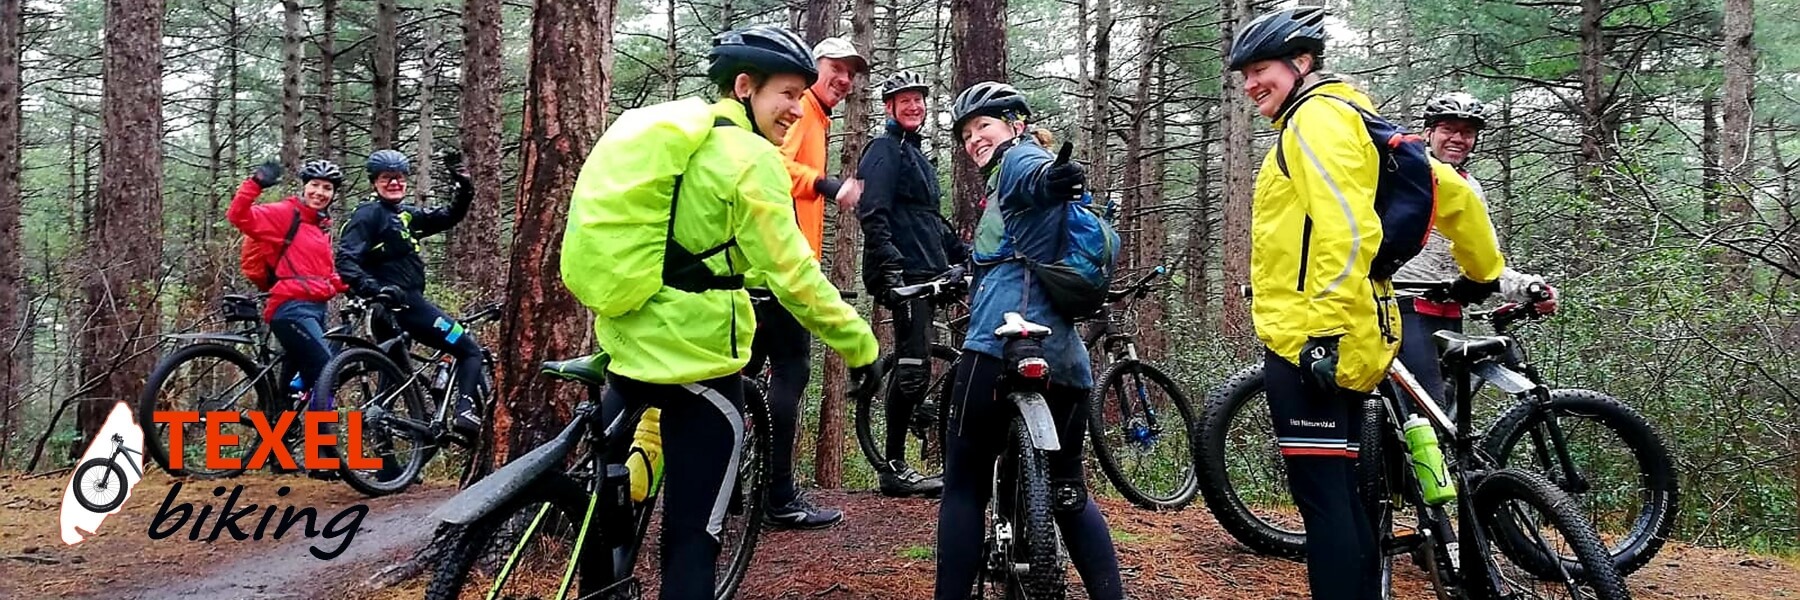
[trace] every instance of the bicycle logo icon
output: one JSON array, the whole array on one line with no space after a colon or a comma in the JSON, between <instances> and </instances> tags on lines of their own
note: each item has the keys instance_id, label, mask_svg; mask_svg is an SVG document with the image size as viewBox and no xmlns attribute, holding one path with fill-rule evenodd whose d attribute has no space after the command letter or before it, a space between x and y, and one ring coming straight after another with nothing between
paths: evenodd
<instances>
[{"instance_id":1,"label":"bicycle logo icon","mask_svg":"<svg viewBox=\"0 0 1800 600\"><path fill-rule=\"evenodd\" d=\"M114 433L111 437L114 447L112 453L104 458L93 458L80 465L75 472L72 490L75 498L84 508L97 513L106 513L118 507L123 501L129 486L125 471L120 462L131 468L136 477L141 479L143 475L141 467L143 456L141 450L126 447L123 434ZM133 454L138 455L135 462L129 456ZM126 460L119 461L122 454Z\"/></svg>"}]
</instances>

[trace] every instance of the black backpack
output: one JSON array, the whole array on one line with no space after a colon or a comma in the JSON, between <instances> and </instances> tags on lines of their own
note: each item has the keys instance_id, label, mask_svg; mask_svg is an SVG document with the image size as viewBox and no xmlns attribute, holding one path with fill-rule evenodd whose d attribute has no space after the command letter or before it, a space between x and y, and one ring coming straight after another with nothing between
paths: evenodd
<instances>
[{"instance_id":1,"label":"black backpack","mask_svg":"<svg viewBox=\"0 0 1800 600\"><path fill-rule=\"evenodd\" d=\"M1382 241L1371 265L1370 278L1376 280L1388 280L1401 267L1422 251L1428 241L1435 213L1436 183L1428 148L1424 139L1344 98L1328 94L1313 94L1302 97L1291 111L1298 111L1298 105L1314 97L1331 98L1356 110L1361 116L1368 134L1376 146L1381 166L1375 196L1375 208L1382 224ZM1277 163L1284 176L1289 174L1281 143L1277 141Z\"/></svg>"}]
</instances>

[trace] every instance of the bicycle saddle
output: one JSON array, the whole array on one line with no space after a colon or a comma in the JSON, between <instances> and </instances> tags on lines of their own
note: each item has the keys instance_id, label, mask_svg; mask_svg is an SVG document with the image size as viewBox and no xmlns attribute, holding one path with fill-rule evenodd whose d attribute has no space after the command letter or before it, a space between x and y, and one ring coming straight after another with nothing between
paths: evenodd
<instances>
[{"instance_id":1,"label":"bicycle saddle","mask_svg":"<svg viewBox=\"0 0 1800 600\"><path fill-rule=\"evenodd\" d=\"M1442 358L1446 361L1457 361L1472 362L1487 358L1506 354L1512 339L1501 336L1472 336L1450 331L1439 331L1434 334L1434 339L1440 350Z\"/></svg>"},{"instance_id":2,"label":"bicycle saddle","mask_svg":"<svg viewBox=\"0 0 1800 600\"><path fill-rule=\"evenodd\" d=\"M610 356L603 351L594 354L566 360L544 362L541 366L541 373L551 377L597 386L605 384L605 368L610 362Z\"/></svg>"},{"instance_id":3,"label":"bicycle saddle","mask_svg":"<svg viewBox=\"0 0 1800 600\"><path fill-rule=\"evenodd\" d=\"M1044 338L1049 336L1053 332L1050 328L1026 320L1018 312L1008 312L1004 314L1005 323L994 331L995 335L1004 339Z\"/></svg>"}]
</instances>

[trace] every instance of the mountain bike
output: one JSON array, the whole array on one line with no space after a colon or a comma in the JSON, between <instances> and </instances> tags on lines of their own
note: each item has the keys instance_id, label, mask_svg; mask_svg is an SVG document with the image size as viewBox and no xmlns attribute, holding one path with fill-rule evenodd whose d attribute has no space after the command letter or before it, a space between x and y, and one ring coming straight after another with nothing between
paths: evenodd
<instances>
[{"instance_id":1,"label":"mountain bike","mask_svg":"<svg viewBox=\"0 0 1800 600\"><path fill-rule=\"evenodd\" d=\"M171 475L207 479L235 476L243 471L261 436L248 417L257 410L269 415L288 409L305 409L305 401L296 389L293 370L286 367L285 352L278 347L268 325L261 319L262 305L269 294L224 295L218 309L226 324L226 331L162 335L164 340L184 344L160 359L151 372L137 402L137 419L144 433L145 454ZM238 412L237 420L218 424L220 432L237 436L240 444L221 448L222 457L236 460L237 468L212 469L206 465L204 439L211 424L207 420L209 412ZM183 469L169 469L168 425L153 421L156 411L191 411L200 413L201 419L183 426ZM352 334L365 309L359 303L346 304L341 324L326 331L327 340L362 340Z\"/></svg>"},{"instance_id":2,"label":"mountain bike","mask_svg":"<svg viewBox=\"0 0 1800 600\"><path fill-rule=\"evenodd\" d=\"M643 588L637 570L643 544L649 535L662 477L653 477L643 501L633 501L627 459L633 451L633 436L647 406L626 407L608 421L600 414L607 359L604 353L565 361L545 362L543 375L584 385L588 398L576 407L572 420L554 439L523 455L453 497L433 514L434 519L462 526L433 575L426 593L427 600L451 600L485 582L489 598L567 597L572 590L578 598L638 598ZM735 474L727 483L735 484L726 508L726 521L721 531L715 595L719 599L733 598L747 571L761 527L770 470L771 425L765 399L746 384L744 399L746 418ZM488 558L498 565L488 574Z\"/></svg>"},{"instance_id":3,"label":"mountain bike","mask_svg":"<svg viewBox=\"0 0 1800 600\"><path fill-rule=\"evenodd\" d=\"M128 486L125 471L119 465L121 455L124 463L141 479L143 472L138 465L143 459L143 452L126 447L123 435L115 433L111 438L115 445L113 452L106 458L93 458L80 465L75 471L72 489L74 497L81 506L95 513L106 513L118 507L124 500ZM131 458L132 453L138 455L138 461L134 462Z\"/></svg>"},{"instance_id":4,"label":"mountain bike","mask_svg":"<svg viewBox=\"0 0 1800 600\"><path fill-rule=\"evenodd\" d=\"M955 345L960 343L969 319L966 300L970 279L962 267L956 267L929 281L895 288L888 293L898 302L926 298L951 310L952 318L933 321L941 341L931 344L928 362L931 378L924 398L914 399L906 421L892 424L890 417L893 403L901 400L897 377L892 376L898 359L891 353L881 358L881 372L888 375L875 394L858 398L854 411L856 437L865 457L878 473L893 471L893 461L904 462L925 477L940 476L943 470L943 425L947 419L947 401L952 372L961 352ZM888 452L888 433L894 427L906 428L901 451L895 455ZM881 323L891 326L892 318Z\"/></svg>"},{"instance_id":5,"label":"mountain bike","mask_svg":"<svg viewBox=\"0 0 1800 600\"><path fill-rule=\"evenodd\" d=\"M1006 433L1007 440L997 461L988 510L988 530L984 542L984 563L979 570L975 586L976 597L983 597L989 585L1005 598L1026 598L1034 600L1061 600L1066 592L1067 576L1060 551L1059 535L1051 513L1050 483L1047 452L1061 449L1053 417L1043 394L1050 382L1049 364L1043 356L1041 341L1052 333L1049 328L1025 320L1019 313L1005 313L1005 323L994 332L1007 344L1006 356L1017 359L997 390L1016 411Z\"/></svg>"},{"instance_id":6,"label":"mountain bike","mask_svg":"<svg viewBox=\"0 0 1800 600\"><path fill-rule=\"evenodd\" d=\"M380 462L377 469L352 469L347 461L339 461L339 472L347 485L368 496L378 496L400 492L419 480L424 466L447 444L472 448L476 441L453 429L455 399L462 393L454 376L460 360L446 352L433 349L431 355L414 352L411 336L396 326L388 329L398 334L375 345L357 338L336 339L346 345L322 369L316 389L341 415L360 411L362 445ZM487 423L491 421L493 356L484 349L481 357L483 384L472 394L474 409ZM499 317L500 305L487 304L455 321L465 328L473 328ZM406 306L387 300L368 300L369 304L382 310L369 312L371 318L384 318ZM346 446L348 431L340 435L340 449Z\"/></svg>"},{"instance_id":7,"label":"mountain bike","mask_svg":"<svg viewBox=\"0 0 1800 600\"><path fill-rule=\"evenodd\" d=\"M1165 373L1140 357L1131 319L1119 315L1129 315L1134 303L1149 294L1155 281L1168 273L1166 267L1158 266L1129 286L1109 292L1105 306L1092 318L1084 342L1103 366L1089 399L1089 433L1096 460L1115 489L1136 506L1154 510L1176 510L1190 504L1199 491L1195 451L1199 446L1192 426L1198 418L1187 398Z\"/></svg>"},{"instance_id":8,"label":"mountain bike","mask_svg":"<svg viewBox=\"0 0 1800 600\"><path fill-rule=\"evenodd\" d=\"M1568 495L1538 473L1502 466L1488 455L1470 424L1474 398L1473 378L1531 383L1508 366L1514 342L1505 336L1473 337L1446 331L1434 335L1456 400L1456 415L1445 415L1434 395L1423 388L1399 360L1392 361L1387 378L1393 393L1368 397L1363 406L1357 471L1359 494L1380 539L1381 590L1390 591L1394 556L1410 554L1429 577L1440 598L1477 599L1566 598L1600 600L1627 600L1630 595L1595 529ZM1396 531L1395 516L1409 509L1417 518L1416 526Z\"/></svg>"},{"instance_id":9,"label":"mountain bike","mask_svg":"<svg viewBox=\"0 0 1800 600\"><path fill-rule=\"evenodd\" d=\"M1473 373L1468 392L1471 396L1490 386L1513 398L1515 403L1479 436L1483 450L1497 465L1518 467L1545 475L1556 487L1576 499L1597 527L1611 524L1627 531L1611 538L1608 551L1619 574L1633 573L1654 557L1672 529L1678 509L1679 487L1671 456L1653 427L1638 413L1612 397L1591 390L1551 389L1513 335L1518 324L1541 318L1531 303L1503 305L1491 311L1466 313L1470 320L1491 322L1498 338L1507 340L1508 352L1492 362L1504 369ZM1306 533L1287 489L1285 471L1267 415L1261 364L1240 371L1209 396L1200 429L1201 493L1214 516L1237 541L1260 553L1291 558L1301 557ZM1396 286L1438 295L1448 287L1438 282L1396 282Z\"/></svg>"}]
</instances>

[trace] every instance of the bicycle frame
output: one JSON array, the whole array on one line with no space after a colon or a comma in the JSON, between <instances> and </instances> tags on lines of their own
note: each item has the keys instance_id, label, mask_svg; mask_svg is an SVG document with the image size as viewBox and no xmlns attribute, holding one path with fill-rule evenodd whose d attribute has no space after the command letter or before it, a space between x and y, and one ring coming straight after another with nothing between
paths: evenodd
<instances>
[{"instance_id":1,"label":"bicycle frame","mask_svg":"<svg viewBox=\"0 0 1800 600\"><path fill-rule=\"evenodd\" d=\"M119 456L124 453L128 459L124 461L127 466L130 466L135 475L141 479L144 474L143 470L137 465L143 461L144 456L141 451L131 449L125 446L122 436L114 434L115 449L108 460L116 463ZM139 457L136 462L132 461L128 455L135 454Z\"/></svg>"}]
</instances>

